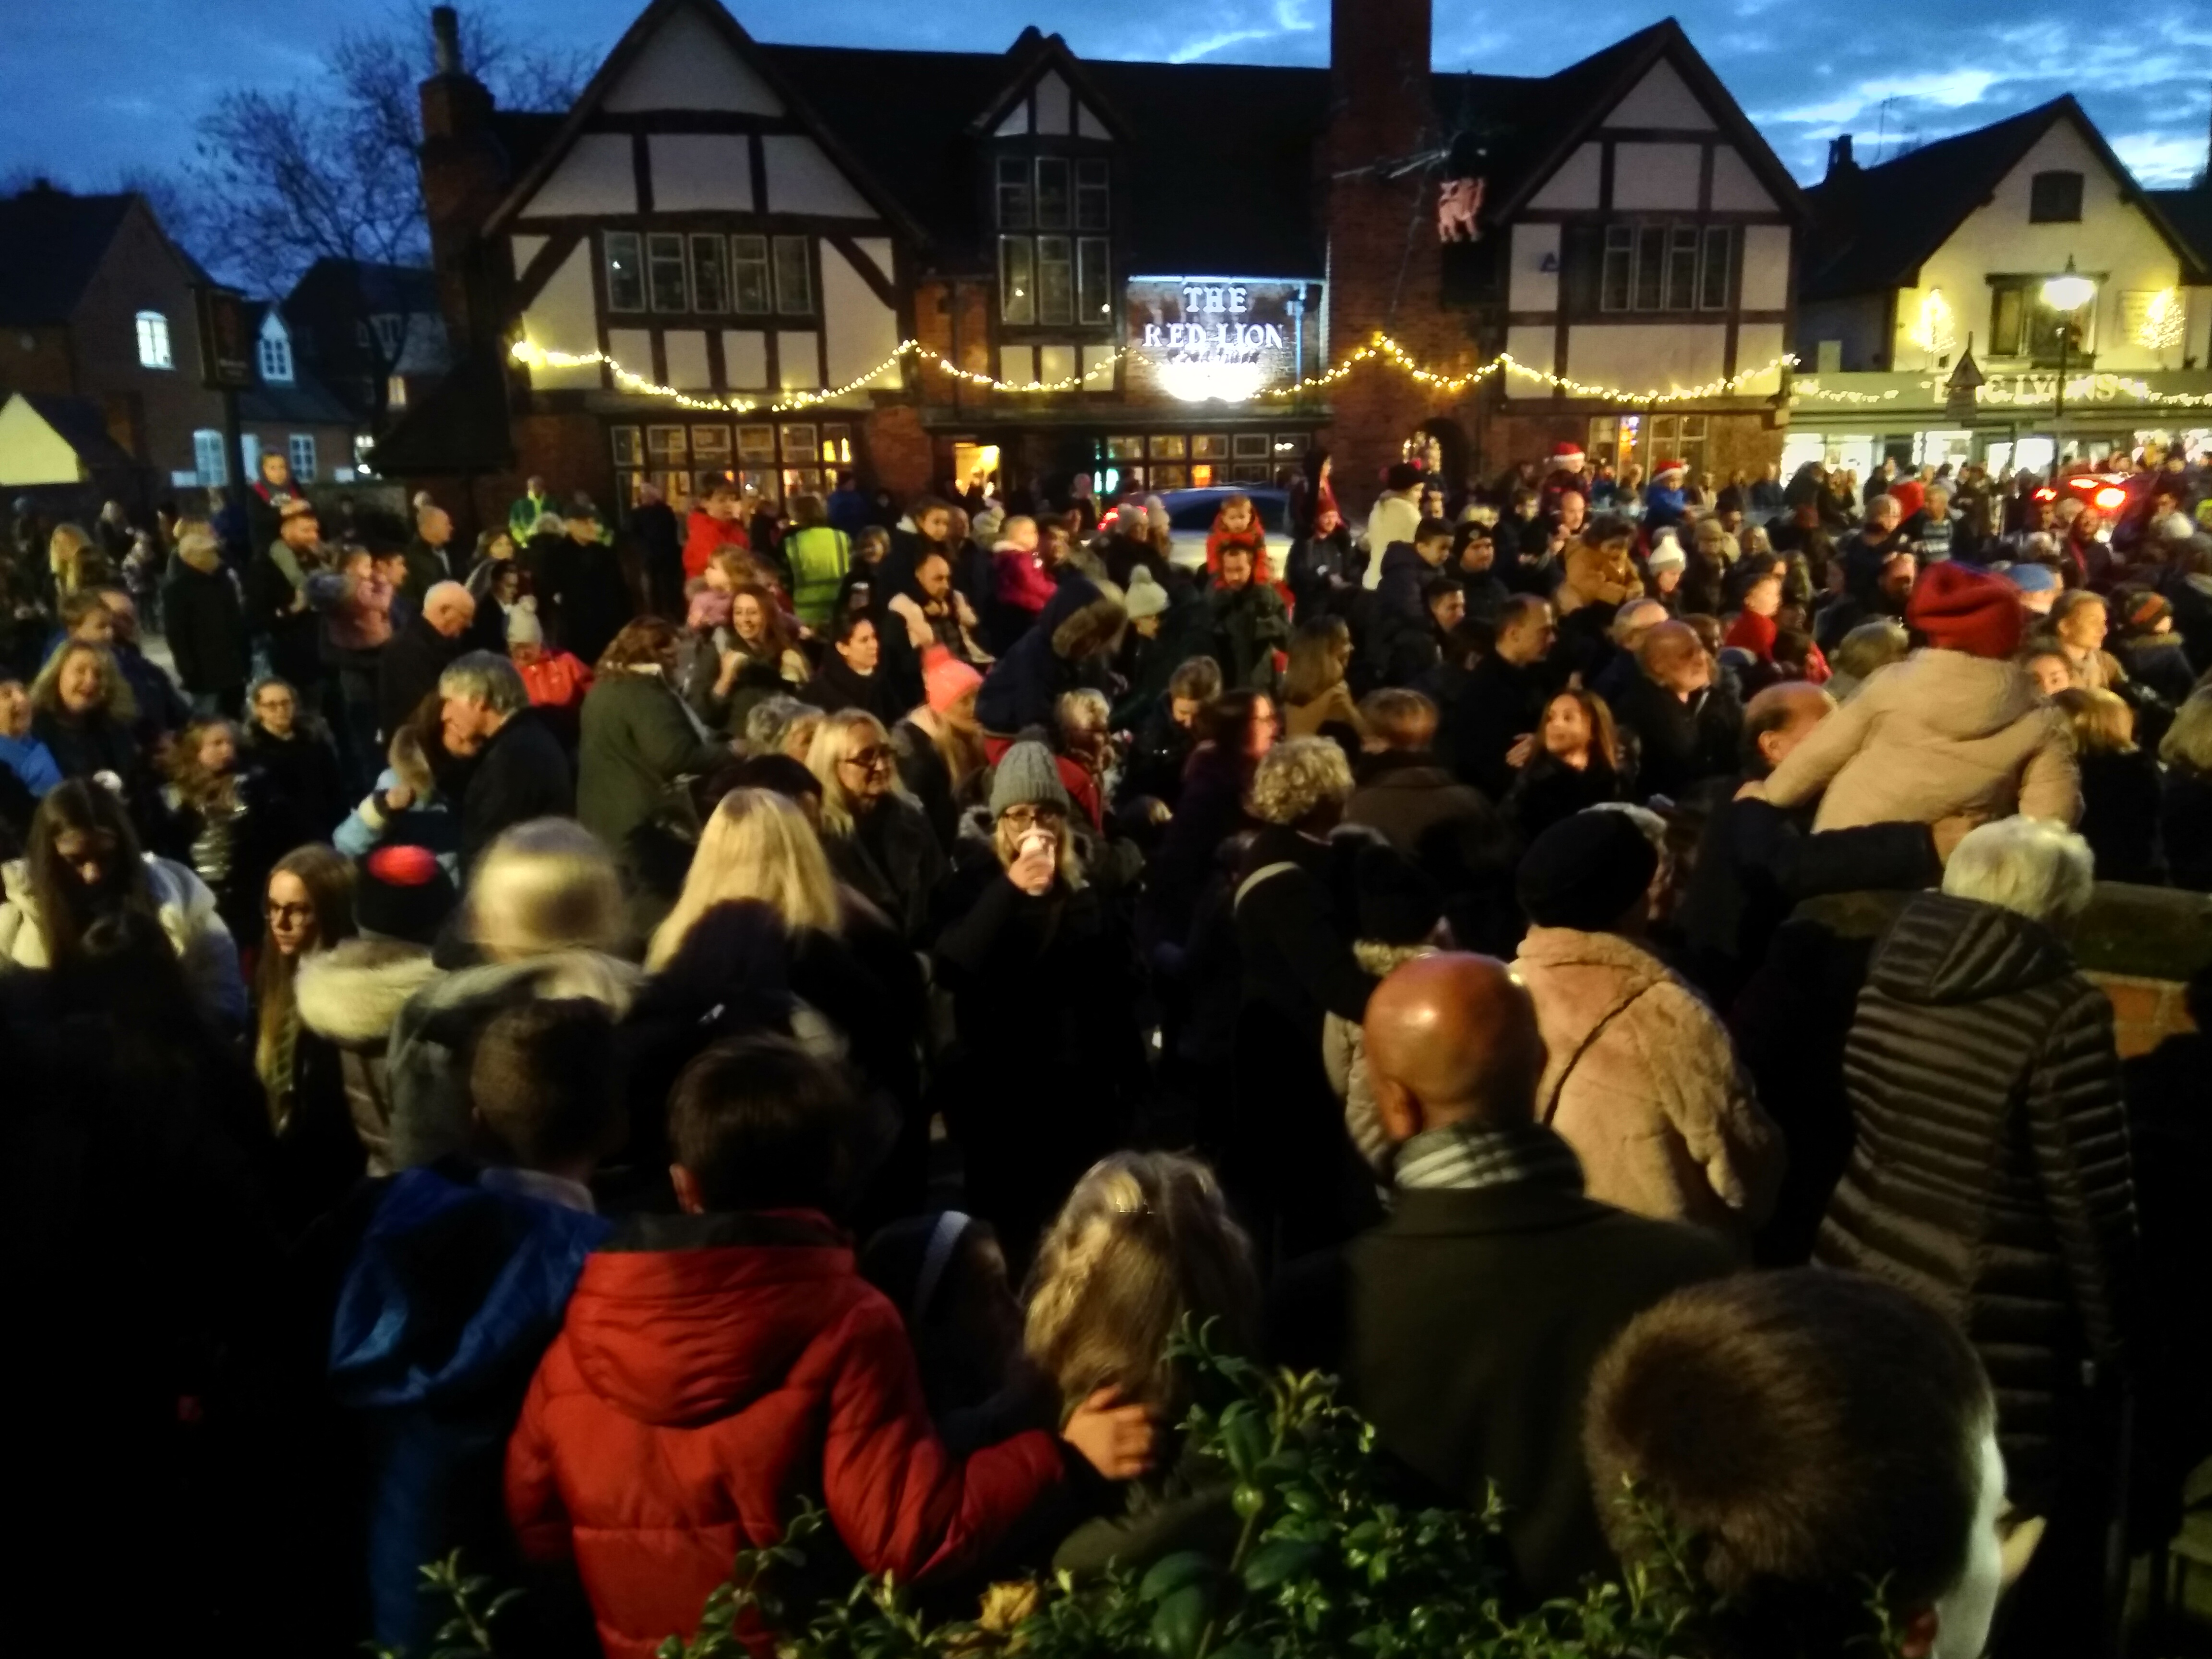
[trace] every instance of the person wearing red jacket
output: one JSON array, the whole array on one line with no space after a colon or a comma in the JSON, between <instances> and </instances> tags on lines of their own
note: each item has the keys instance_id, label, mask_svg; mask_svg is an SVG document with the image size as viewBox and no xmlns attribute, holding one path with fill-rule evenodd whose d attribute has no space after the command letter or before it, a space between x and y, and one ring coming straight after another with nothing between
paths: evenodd
<instances>
[{"instance_id":1,"label":"person wearing red jacket","mask_svg":"<svg viewBox=\"0 0 2212 1659\"><path fill-rule=\"evenodd\" d=\"M1206 569L1212 575L1218 577L1222 549L1233 544L1250 549L1254 558L1254 581L1266 585L1274 580L1265 532L1250 497L1238 493L1224 500L1206 544Z\"/></svg>"},{"instance_id":2,"label":"person wearing red jacket","mask_svg":"<svg viewBox=\"0 0 2212 1659\"><path fill-rule=\"evenodd\" d=\"M715 480L704 500L695 503L689 516L682 566L687 580L702 576L714 556L726 547L750 550L739 489L733 481L725 478Z\"/></svg>"},{"instance_id":3,"label":"person wearing red jacket","mask_svg":"<svg viewBox=\"0 0 2212 1659\"><path fill-rule=\"evenodd\" d=\"M707 1595L730 1574L737 1551L773 1542L804 1496L817 1496L845 1548L863 1571L911 1583L982 1564L1014 1523L1064 1480L1073 1451L1109 1480L1132 1479L1152 1462L1154 1431L1146 1412L1102 1390L1073 1413L1059 1437L1034 1430L958 1460L935 1435L910 1343L896 1308L859 1275L851 1244L830 1219L860 1162L860 1107L838 1072L782 1036L751 1036L718 1045L691 1062L670 1097L668 1124L681 1216L638 1216L588 1257L558 1335L538 1370L507 1451L506 1508L526 1557L574 1564L609 1659L649 1659L666 1637L696 1632Z\"/></svg>"}]
</instances>

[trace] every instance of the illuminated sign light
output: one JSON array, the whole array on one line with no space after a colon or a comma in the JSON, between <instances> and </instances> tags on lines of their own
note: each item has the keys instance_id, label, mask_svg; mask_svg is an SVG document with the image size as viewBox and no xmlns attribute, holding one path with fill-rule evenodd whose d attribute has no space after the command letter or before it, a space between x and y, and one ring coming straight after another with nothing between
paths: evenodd
<instances>
[{"instance_id":1,"label":"illuminated sign light","mask_svg":"<svg viewBox=\"0 0 2212 1659\"><path fill-rule=\"evenodd\" d=\"M1298 341L1291 319L1303 313L1304 283L1186 277L1132 280L1127 286L1128 336L1133 347L1131 378L1147 389L1177 401L1248 401L1273 382L1297 378Z\"/></svg>"}]
</instances>

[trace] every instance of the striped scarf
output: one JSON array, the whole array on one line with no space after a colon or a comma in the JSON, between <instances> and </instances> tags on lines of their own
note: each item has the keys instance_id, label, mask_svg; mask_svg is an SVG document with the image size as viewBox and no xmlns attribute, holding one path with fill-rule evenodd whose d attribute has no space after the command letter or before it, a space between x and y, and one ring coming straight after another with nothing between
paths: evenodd
<instances>
[{"instance_id":1,"label":"striped scarf","mask_svg":"<svg viewBox=\"0 0 2212 1659\"><path fill-rule=\"evenodd\" d=\"M1570 1146L1552 1128L1533 1123L1495 1131L1461 1124L1425 1131L1407 1140L1400 1149L1393 1174L1398 1188L1472 1190L1532 1181L1579 1193L1584 1187L1579 1160Z\"/></svg>"}]
</instances>

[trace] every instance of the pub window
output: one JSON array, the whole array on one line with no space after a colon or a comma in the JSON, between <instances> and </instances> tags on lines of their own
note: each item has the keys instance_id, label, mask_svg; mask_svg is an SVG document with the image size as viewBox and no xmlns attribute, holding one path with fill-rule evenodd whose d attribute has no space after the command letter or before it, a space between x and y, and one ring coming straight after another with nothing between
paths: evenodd
<instances>
[{"instance_id":1,"label":"pub window","mask_svg":"<svg viewBox=\"0 0 2212 1659\"><path fill-rule=\"evenodd\" d=\"M720 313L728 309L728 288L726 276L725 241L720 234L695 234L690 237L691 283L695 309L702 313Z\"/></svg>"},{"instance_id":2,"label":"pub window","mask_svg":"<svg viewBox=\"0 0 2212 1659\"><path fill-rule=\"evenodd\" d=\"M1033 217L1030 161L1026 156L1000 156L996 161L997 224L1000 230L1027 230L1032 228Z\"/></svg>"},{"instance_id":3,"label":"pub window","mask_svg":"<svg viewBox=\"0 0 2212 1659\"><path fill-rule=\"evenodd\" d=\"M690 309L686 270L684 238L679 234L651 234L647 238L647 286L653 311L680 313Z\"/></svg>"},{"instance_id":4,"label":"pub window","mask_svg":"<svg viewBox=\"0 0 2212 1659\"><path fill-rule=\"evenodd\" d=\"M1040 236L1036 240L1037 321L1047 325L1072 323L1074 319L1073 245L1069 238L1060 236Z\"/></svg>"},{"instance_id":5,"label":"pub window","mask_svg":"<svg viewBox=\"0 0 2212 1659\"><path fill-rule=\"evenodd\" d=\"M711 426L694 426L690 428L691 455L702 468L717 471L726 471L731 461L730 429L727 426L714 425Z\"/></svg>"},{"instance_id":6,"label":"pub window","mask_svg":"<svg viewBox=\"0 0 2212 1659\"><path fill-rule=\"evenodd\" d=\"M1113 460L1140 460L1144 454L1144 439L1139 435L1109 435L1105 441L1105 458Z\"/></svg>"},{"instance_id":7,"label":"pub window","mask_svg":"<svg viewBox=\"0 0 2212 1659\"><path fill-rule=\"evenodd\" d=\"M1104 160L1083 160L1076 163L1075 222L1078 230L1104 231L1110 224L1109 167Z\"/></svg>"},{"instance_id":8,"label":"pub window","mask_svg":"<svg viewBox=\"0 0 2212 1659\"><path fill-rule=\"evenodd\" d=\"M1081 319L1101 324L1110 319L1112 313L1109 276L1110 243L1104 237L1085 237L1079 240L1079 308Z\"/></svg>"},{"instance_id":9,"label":"pub window","mask_svg":"<svg viewBox=\"0 0 2212 1659\"><path fill-rule=\"evenodd\" d=\"M1262 433L1239 433L1233 435L1232 456L1239 461L1267 459L1270 452L1268 434Z\"/></svg>"},{"instance_id":10,"label":"pub window","mask_svg":"<svg viewBox=\"0 0 2212 1659\"><path fill-rule=\"evenodd\" d=\"M641 465L643 461L642 434L640 428L633 426L617 426L610 428L613 465L619 468L635 469Z\"/></svg>"},{"instance_id":11,"label":"pub window","mask_svg":"<svg viewBox=\"0 0 2212 1659\"><path fill-rule=\"evenodd\" d=\"M629 231L610 231L604 235L605 270L608 309L613 312L641 312L647 308L640 234Z\"/></svg>"},{"instance_id":12,"label":"pub window","mask_svg":"<svg viewBox=\"0 0 2212 1659\"><path fill-rule=\"evenodd\" d=\"M738 235L732 238L733 309L743 314L765 314L772 310L768 238L757 235Z\"/></svg>"},{"instance_id":13,"label":"pub window","mask_svg":"<svg viewBox=\"0 0 2212 1659\"><path fill-rule=\"evenodd\" d=\"M2079 222L2082 217L2083 174L2070 171L2047 171L2032 176L2029 216L2031 222Z\"/></svg>"},{"instance_id":14,"label":"pub window","mask_svg":"<svg viewBox=\"0 0 2212 1659\"><path fill-rule=\"evenodd\" d=\"M1065 230L1071 228L1070 163L1062 157L1039 157L1036 161L1036 222L1039 230Z\"/></svg>"},{"instance_id":15,"label":"pub window","mask_svg":"<svg viewBox=\"0 0 2212 1659\"><path fill-rule=\"evenodd\" d=\"M1000 241L1000 280L1003 319L1009 324L1027 325L1036 321L1034 240L1026 237L1001 237Z\"/></svg>"},{"instance_id":16,"label":"pub window","mask_svg":"<svg viewBox=\"0 0 2212 1659\"><path fill-rule=\"evenodd\" d=\"M2098 304L2095 299L2070 313L2060 313L2045 301L2041 294L2047 276L2038 275L1999 278L1992 283L1990 350L1994 356L2026 357L2036 362L2056 364L2060 356L2061 331L2070 329L2065 353L2075 360L2093 354L2095 349L2095 324Z\"/></svg>"},{"instance_id":17,"label":"pub window","mask_svg":"<svg viewBox=\"0 0 2212 1659\"><path fill-rule=\"evenodd\" d=\"M1721 310L1728 308L1733 246L1733 228L1725 225L1707 227L1704 234L1703 267L1698 301L1700 310Z\"/></svg>"},{"instance_id":18,"label":"pub window","mask_svg":"<svg viewBox=\"0 0 2212 1659\"><path fill-rule=\"evenodd\" d=\"M679 425L647 426L645 433L647 453L649 463L655 467L684 463L688 459L687 432L684 427Z\"/></svg>"},{"instance_id":19,"label":"pub window","mask_svg":"<svg viewBox=\"0 0 2212 1659\"><path fill-rule=\"evenodd\" d=\"M1595 300L1601 313L1725 311L1730 302L1735 231L1729 226L1647 223L1613 223L1603 228L1601 246L1580 227L1570 227L1565 242L1569 304L1586 307L1593 297L1589 260L1596 261Z\"/></svg>"},{"instance_id":20,"label":"pub window","mask_svg":"<svg viewBox=\"0 0 2212 1659\"><path fill-rule=\"evenodd\" d=\"M776 308L780 315L808 315L814 310L811 279L810 238L779 236L773 239Z\"/></svg>"},{"instance_id":21,"label":"pub window","mask_svg":"<svg viewBox=\"0 0 2212 1659\"><path fill-rule=\"evenodd\" d=\"M737 430L738 453L741 460L749 463L773 463L776 458L775 428L768 425L739 426Z\"/></svg>"},{"instance_id":22,"label":"pub window","mask_svg":"<svg viewBox=\"0 0 2212 1659\"><path fill-rule=\"evenodd\" d=\"M820 428L820 458L824 464L848 466L854 462L852 428L845 422L824 423Z\"/></svg>"},{"instance_id":23,"label":"pub window","mask_svg":"<svg viewBox=\"0 0 2212 1659\"><path fill-rule=\"evenodd\" d=\"M1650 417L1648 453L1653 465L1662 459L1679 459L1684 462L1692 477L1707 468L1708 420L1704 415L1660 415Z\"/></svg>"}]
</instances>

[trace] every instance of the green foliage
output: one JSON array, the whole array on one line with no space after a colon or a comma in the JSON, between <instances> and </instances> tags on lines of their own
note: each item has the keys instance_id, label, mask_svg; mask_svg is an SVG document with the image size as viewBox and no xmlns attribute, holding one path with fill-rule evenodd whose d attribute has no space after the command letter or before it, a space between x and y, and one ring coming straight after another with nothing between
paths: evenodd
<instances>
[{"instance_id":1,"label":"green foliage","mask_svg":"<svg viewBox=\"0 0 2212 1659\"><path fill-rule=\"evenodd\" d=\"M890 1578L860 1581L842 1598L809 1609L787 1607L777 1587L779 1571L800 1569L827 1516L808 1504L775 1546L739 1552L731 1577L709 1595L697 1635L664 1641L657 1659L749 1659L772 1632L776 1659L1687 1659L1711 1652L1707 1622L1719 1609L1696 1568L1693 1548L1640 1493L1625 1490L1619 1500L1644 1539L1620 1583L1592 1584L1583 1596L1511 1616L1499 1604L1498 1538L1504 1510L1494 1492L1483 1513L1407 1505L1365 1421L1336 1401L1332 1379L1273 1371L1213 1349L1203 1331L1178 1340L1174 1356L1192 1380L1195 1400L1182 1425L1191 1451L1231 1492L1237 1539L1225 1557L1188 1551L1079 1583L1068 1576L993 1587L975 1620L932 1623ZM461 1581L453 1561L426 1570L465 1609L448 1630L477 1638L489 1620L465 1611L482 1580ZM490 1652L488 1640L432 1656L453 1659Z\"/></svg>"}]
</instances>

